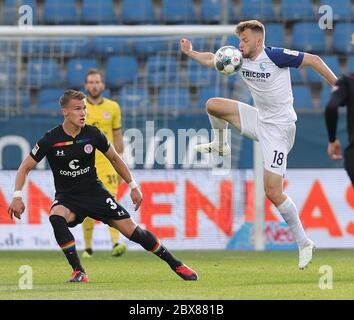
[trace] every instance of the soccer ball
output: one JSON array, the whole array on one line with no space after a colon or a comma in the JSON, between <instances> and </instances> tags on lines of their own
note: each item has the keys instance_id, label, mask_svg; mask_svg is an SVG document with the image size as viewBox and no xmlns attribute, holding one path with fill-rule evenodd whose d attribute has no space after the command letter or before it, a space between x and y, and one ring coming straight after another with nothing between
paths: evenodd
<instances>
[{"instance_id":1,"label":"soccer ball","mask_svg":"<svg viewBox=\"0 0 354 320\"><path fill-rule=\"evenodd\" d=\"M229 76L234 74L238 72L241 67L243 62L243 58L241 53L236 47L232 46L224 46L220 48L219 48L215 54L214 59L214 65L216 69L216 70L225 75Z\"/></svg>"}]
</instances>

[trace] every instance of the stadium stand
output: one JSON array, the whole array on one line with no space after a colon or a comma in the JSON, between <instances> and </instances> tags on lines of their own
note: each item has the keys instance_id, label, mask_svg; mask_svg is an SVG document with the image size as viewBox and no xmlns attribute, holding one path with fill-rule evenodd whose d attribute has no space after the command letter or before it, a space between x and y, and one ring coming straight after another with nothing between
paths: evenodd
<instances>
[{"instance_id":1,"label":"stadium stand","mask_svg":"<svg viewBox=\"0 0 354 320\"><path fill-rule=\"evenodd\" d=\"M161 17L161 21L164 23L174 24L189 23L197 23L197 18L194 7L192 2L188 0L181 0L177 1L173 0L162 0Z\"/></svg>"},{"instance_id":2,"label":"stadium stand","mask_svg":"<svg viewBox=\"0 0 354 320\"><path fill-rule=\"evenodd\" d=\"M325 52L327 47L326 42L326 36L324 31L318 27L318 23L306 22L299 22L294 25L293 30L293 36L292 34L293 40L292 45L293 49L304 51L313 52Z\"/></svg>"},{"instance_id":3,"label":"stadium stand","mask_svg":"<svg viewBox=\"0 0 354 320\"><path fill-rule=\"evenodd\" d=\"M116 24L118 21L115 11L113 0L94 0L96 1L88 0L82 0L81 16L80 21L84 24Z\"/></svg>"},{"instance_id":4,"label":"stadium stand","mask_svg":"<svg viewBox=\"0 0 354 320\"><path fill-rule=\"evenodd\" d=\"M27 73L26 75L27 79L27 83L30 87L37 88L43 87L58 86L62 81L62 71L57 61L50 59L32 59L28 61L27 68Z\"/></svg>"},{"instance_id":5,"label":"stadium stand","mask_svg":"<svg viewBox=\"0 0 354 320\"><path fill-rule=\"evenodd\" d=\"M243 0L241 4L241 15L245 20L254 19L259 19L265 21L277 20L276 19L276 15L272 4L272 0Z\"/></svg>"},{"instance_id":6,"label":"stadium stand","mask_svg":"<svg viewBox=\"0 0 354 320\"><path fill-rule=\"evenodd\" d=\"M349 54L353 54L354 52L353 44L351 43L354 32L354 23L345 23L341 22L336 24L335 24L334 28L333 37L333 49L338 52L340 53Z\"/></svg>"},{"instance_id":7,"label":"stadium stand","mask_svg":"<svg viewBox=\"0 0 354 320\"><path fill-rule=\"evenodd\" d=\"M6 91L4 86L13 86L11 93L21 97L14 99L6 98L7 103L16 105L16 101L39 101L38 110L42 110L43 103L50 102L50 94L55 95L61 87L81 88L86 70L91 67L98 67L106 74L106 86L126 103L128 108L138 108L148 104L157 104L162 101L167 101L165 97L170 91L164 91L165 87L185 89L189 94L181 94L185 103L177 103L183 110L202 107L201 97L207 97L216 78L214 70L206 68L179 54L179 37L150 37L85 36L76 38L66 37L33 40L28 38L21 41L21 59L17 59L19 50L15 42L10 44L0 38L0 83L3 87L0 93L0 101L5 101ZM354 32L354 2L350 0L296 0L227 0L227 11L230 24L246 19L262 19L266 27L266 45L289 48L319 54L337 74L354 70L353 46L351 42ZM143 2L136 0L64 0L1 0L3 9L0 15L1 25L15 24L19 5L29 4L34 10L34 23L54 25L85 24L193 24L197 23L208 24L220 24L222 17L222 2L215 0L159 0L147 0ZM307 109L316 105L308 91L313 89L314 97L321 97L328 93L322 78L311 70L291 69L291 77L296 89L296 101L303 92L306 97L296 103L296 107ZM222 45L239 45L239 40L234 36L213 37L192 37L194 48L201 51L215 51ZM322 5L331 5L334 16L334 30L321 30L318 26L318 8ZM230 77L217 83L217 89L226 85L232 89L239 78ZM186 100L191 103L188 109L185 105ZM307 91L303 85L310 86ZM303 102L310 102L307 107Z\"/></svg>"},{"instance_id":8,"label":"stadium stand","mask_svg":"<svg viewBox=\"0 0 354 320\"><path fill-rule=\"evenodd\" d=\"M160 92L159 93L158 100L159 106L164 106L165 108L174 109L178 109L180 108L185 109L190 108L192 104L192 100L191 99L190 94L187 88L161 88Z\"/></svg>"},{"instance_id":9,"label":"stadium stand","mask_svg":"<svg viewBox=\"0 0 354 320\"><path fill-rule=\"evenodd\" d=\"M121 106L126 109L137 108L147 108L151 107L152 103L151 103L148 91L147 89L143 87L139 87L128 85L122 87L117 98Z\"/></svg>"},{"instance_id":10,"label":"stadium stand","mask_svg":"<svg viewBox=\"0 0 354 320\"><path fill-rule=\"evenodd\" d=\"M321 6L326 5L331 7L332 9L333 15L333 19L336 21L342 20L340 21L352 20L353 18L353 14L352 1L350 0L339 0L341 1L335 0L320 0L319 6Z\"/></svg>"},{"instance_id":11,"label":"stadium stand","mask_svg":"<svg viewBox=\"0 0 354 320\"><path fill-rule=\"evenodd\" d=\"M154 10L153 1L151 0L146 0L142 2L139 0L122 0L122 4L121 17L122 22L128 24L149 24L156 23L157 21Z\"/></svg>"},{"instance_id":12,"label":"stadium stand","mask_svg":"<svg viewBox=\"0 0 354 320\"><path fill-rule=\"evenodd\" d=\"M308 86L302 85L296 85L294 86L293 86L294 106L295 109L310 109L314 108L314 104L313 103L311 90Z\"/></svg>"},{"instance_id":13,"label":"stadium stand","mask_svg":"<svg viewBox=\"0 0 354 320\"><path fill-rule=\"evenodd\" d=\"M76 0L68 0L64 1L60 0L45 0L43 10L43 24L56 24L60 25L65 24L70 25L74 25L78 23L78 9L76 5Z\"/></svg>"},{"instance_id":14,"label":"stadium stand","mask_svg":"<svg viewBox=\"0 0 354 320\"><path fill-rule=\"evenodd\" d=\"M37 18L37 5L36 0L4 0L3 7L3 24L7 25L11 25L16 24L18 16L19 16L18 7L20 5L25 5L30 6L33 14L33 21L32 19L33 24L37 24L38 23Z\"/></svg>"},{"instance_id":15,"label":"stadium stand","mask_svg":"<svg viewBox=\"0 0 354 320\"><path fill-rule=\"evenodd\" d=\"M281 0L280 8L281 18L284 20L314 20L315 16L314 15L313 5L312 1L304 0L295 0L297 1L289 0Z\"/></svg>"},{"instance_id":16,"label":"stadium stand","mask_svg":"<svg viewBox=\"0 0 354 320\"><path fill-rule=\"evenodd\" d=\"M134 81L137 77L139 68L138 63L135 57L127 56L113 56L108 58L106 66L106 82L109 87L113 88L118 87L126 83L130 83Z\"/></svg>"},{"instance_id":17,"label":"stadium stand","mask_svg":"<svg viewBox=\"0 0 354 320\"><path fill-rule=\"evenodd\" d=\"M96 59L92 58L73 58L68 60L67 67L67 72L66 79L68 86L72 87L73 88L81 88L84 81L85 75L87 71L91 68L98 68L98 64Z\"/></svg>"}]
</instances>

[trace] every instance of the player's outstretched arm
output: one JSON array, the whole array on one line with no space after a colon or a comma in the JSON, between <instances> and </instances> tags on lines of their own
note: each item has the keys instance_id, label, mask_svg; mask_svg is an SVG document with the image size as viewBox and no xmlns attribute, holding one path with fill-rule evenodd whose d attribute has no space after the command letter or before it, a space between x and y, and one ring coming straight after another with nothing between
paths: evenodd
<instances>
[{"instance_id":1,"label":"player's outstretched arm","mask_svg":"<svg viewBox=\"0 0 354 320\"><path fill-rule=\"evenodd\" d=\"M185 38L184 38L180 40L180 44L181 50L183 53L192 58L198 62L208 67L214 67L214 53L208 52L202 52L194 51L192 45L191 41Z\"/></svg>"},{"instance_id":2,"label":"player's outstretched arm","mask_svg":"<svg viewBox=\"0 0 354 320\"><path fill-rule=\"evenodd\" d=\"M318 55L308 54L310 53L304 53L304 58L301 64L301 66L310 66L318 73L325 78L330 85L334 86L337 80L337 78L330 68L327 65Z\"/></svg>"},{"instance_id":3,"label":"player's outstretched arm","mask_svg":"<svg viewBox=\"0 0 354 320\"><path fill-rule=\"evenodd\" d=\"M36 166L37 162L29 155L23 160L17 172L15 182L15 191L13 199L8 209L8 212L12 220L13 216L21 220L21 216L25 209L25 206L22 200L22 196L21 192L24 185L26 181L26 178L29 172Z\"/></svg>"},{"instance_id":4,"label":"player's outstretched arm","mask_svg":"<svg viewBox=\"0 0 354 320\"><path fill-rule=\"evenodd\" d=\"M337 82L335 87L334 87L324 112L326 125L328 134L328 143L327 152L330 159L335 160L339 160L342 158L340 141L336 138L336 134L338 118L338 109L340 106L344 106L347 102L348 93L345 78L342 76Z\"/></svg>"},{"instance_id":5,"label":"player's outstretched arm","mask_svg":"<svg viewBox=\"0 0 354 320\"><path fill-rule=\"evenodd\" d=\"M128 167L122 158L121 158L112 145L111 144L108 150L105 154L105 155L111 163L114 168L119 175L124 179L129 186L131 190L131 198L133 202L135 205L135 210L136 210L140 207L142 200L142 194L138 187L138 186L133 178L131 173Z\"/></svg>"}]
</instances>

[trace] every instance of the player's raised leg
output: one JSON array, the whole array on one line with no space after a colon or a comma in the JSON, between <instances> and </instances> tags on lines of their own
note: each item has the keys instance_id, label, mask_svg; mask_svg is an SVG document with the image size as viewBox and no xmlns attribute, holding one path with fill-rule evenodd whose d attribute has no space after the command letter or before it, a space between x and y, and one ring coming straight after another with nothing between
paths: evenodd
<instances>
[{"instance_id":1,"label":"player's raised leg","mask_svg":"<svg viewBox=\"0 0 354 320\"><path fill-rule=\"evenodd\" d=\"M68 227L68 223L75 221L75 214L65 207L61 205L56 206L52 207L49 219L53 229L56 240L58 244L61 248L73 270L71 280L70 278L69 282L88 282L89 280L87 274L82 266L78 255L76 249L74 236L73 236Z\"/></svg>"},{"instance_id":2,"label":"player's raised leg","mask_svg":"<svg viewBox=\"0 0 354 320\"><path fill-rule=\"evenodd\" d=\"M147 230L141 228L130 218L119 220L111 219L109 222L110 226L115 228L119 230L123 235L132 241L137 243L141 245L144 249L153 253L160 258L165 261L178 276L185 280L197 280L198 278L197 273L177 259L176 259L154 234Z\"/></svg>"},{"instance_id":3,"label":"player's raised leg","mask_svg":"<svg viewBox=\"0 0 354 320\"><path fill-rule=\"evenodd\" d=\"M209 153L213 152L221 156L227 155L231 153L231 149L227 141L227 128L229 123L238 129L241 127L240 121L240 117L238 107L238 102L234 100L222 98L210 98L206 104L206 108L213 131L214 135L213 141L207 144L201 144L196 146L196 151L203 153Z\"/></svg>"},{"instance_id":4,"label":"player's raised leg","mask_svg":"<svg viewBox=\"0 0 354 320\"><path fill-rule=\"evenodd\" d=\"M303 269L311 262L314 248L314 244L307 236L305 232L299 217L298 211L296 206L290 197L283 192L283 179L281 175L265 170L264 177L264 183L265 193L267 197L277 208L281 214L283 218L288 225L292 233L299 248L299 268Z\"/></svg>"}]
</instances>

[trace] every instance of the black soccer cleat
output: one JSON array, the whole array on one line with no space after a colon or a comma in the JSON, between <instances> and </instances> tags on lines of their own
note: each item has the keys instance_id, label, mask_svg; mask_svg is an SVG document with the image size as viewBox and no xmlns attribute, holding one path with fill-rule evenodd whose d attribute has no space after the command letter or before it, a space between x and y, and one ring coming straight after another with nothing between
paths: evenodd
<instances>
[{"instance_id":1,"label":"black soccer cleat","mask_svg":"<svg viewBox=\"0 0 354 320\"><path fill-rule=\"evenodd\" d=\"M198 277L197 273L187 266L188 265L182 264L174 269L175 273L179 276L184 280L191 281L195 281L199 278Z\"/></svg>"},{"instance_id":2,"label":"black soccer cleat","mask_svg":"<svg viewBox=\"0 0 354 320\"><path fill-rule=\"evenodd\" d=\"M84 271L77 270L72 272L72 278L67 281L70 282L85 282L85 283L89 282L89 280L88 275L83 272Z\"/></svg>"}]
</instances>

